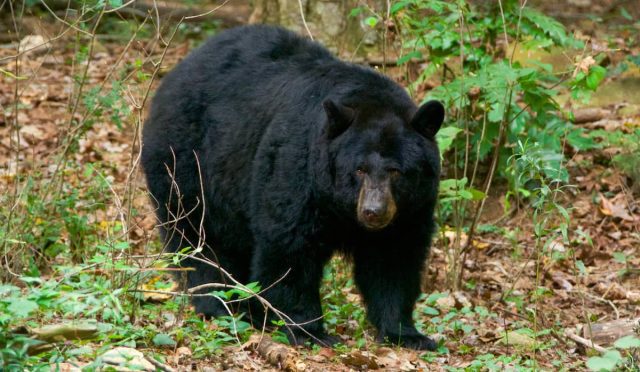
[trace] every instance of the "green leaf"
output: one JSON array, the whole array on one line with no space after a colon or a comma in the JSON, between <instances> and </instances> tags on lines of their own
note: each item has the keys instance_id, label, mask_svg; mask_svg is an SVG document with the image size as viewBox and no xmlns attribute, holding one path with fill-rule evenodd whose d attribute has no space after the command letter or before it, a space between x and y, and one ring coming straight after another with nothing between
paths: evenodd
<instances>
[{"instance_id":1,"label":"green leaf","mask_svg":"<svg viewBox=\"0 0 640 372\"><path fill-rule=\"evenodd\" d=\"M476 201L483 200L486 196L487 195L483 192L474 188L468 188L470 189L466 190L472 194L472 196L471 200Z\"/></svg>"},{"instance_id":2,"label":"green leaf","mask_svg":"<svg viewBox=\"0 0 640 372\"><path fill-rule=\"evenodd\" d=\"M420 51L416 50L414 50L404 55L397 60L397 64L400 65L401 65L407 62L411 59L414 58L418 58L418 59L422 57L422 53Z\"/></svg>"},{"instance_id":3,"label":"green leaf","mask_svg":"<svg viewBox=\"0 0 640 372\"><path fill-rule=\"evenodd\" d=\"M13 292L18 292L19 290L19 288L15 286L7 284L1 284L0 287L0 297L4 297L7 296Z\"/></svg>"},{"instance_id":4,"label":"green leaf","mask_svg":"<svg viewBox=\"0 0 640 372\"><path fill-rule=\"evenodd\" d=\"M587 270L585 265L584 265L583 261L579 260L576 260L575 265L577 268L581 276L586 276L587 274Z\"/></svg>"},{"instance_id":5,"label":"green leaf","mask_svg":"<svg viewBox=\"0 0 640 372\"><path fill-rule=\"evenodd\" d=\"M441 128L436 135L436 139L438 143L441 156L447 151L449 150L458 134L462 131L461 129L453 126L448 126L450 127Z\"/></svg>"},{"instance_id":6,"label":"green leaf","mask_svg":"<svg viewBox=\"0 0 640 372\"><path fill-rule=\"evenodd\" d=\"M368 17L364 20L364 23L368 25L369 27L374 28L377 24L379 22L377 18L372 16Z\"/></svg>"},{"instance_id":7,"label":"green leaf","mask_svg":"<svg viewBox=\"0 0 640 372\"><path fill-rule=\"evenodd\" d=\"M458 190L458 192L457 192L459 197L466 200L472 200L473 198L473 194L467 190Z\"/></svg>"},{"instance_id":8,"label":"green leaf","mask_svg":"<svg viewBox=\"0 0 640 372\"><path fill-rule=\"evenodd\" d=\"M155 335L153 339L153 343L157 346L175 346L176 342L169 335L160 333Z\"/></svg>"},{"instance_id":9,"label":"green leaf","mask_svg":"<svg viewBox=\"0 0 640 372\"><path fill-rule=\"evenodd\" d=\"M568 132L567 139L568 143L576 149L580 151L588 150L593 149L600 147L600 145L594 141L593 137L586 135L582 128L572 128L572 130ZM572 111L570 115L573 115Z\"/></svg>"},{"instance_id":10,"label":"green leaf","mask_svg":"<svg viewBox=\"0 0 640 372\"><path fill-rule=\"evenodd\" d=\"M586 86L591 90L595 91L601 82L604 78L606 74L606 70L604 67L595 65L591 67L588 75L586 79Z\"/></svg>"},{"instance_id":11,"label":"green leaf","mask_svg":"<svg viewBox=\"0 0 640 372\"><path fill-rule=\"evenodd\" d=\"M630 21L633 21L633 18L627 10L623 7L621 7L620 10L621 15L626 19Z\"/></svg>"},{"instance_id":12,"label":"green leaf","mask_svg":"<svg viewBox=\"0 0 640 372\"><path fill-rule=\"evenodd\" d=\"M504 114L504 109L505 107L503 103L499 102L494 102L496 103L492 104L488 114L488 119L493 122L501 122Z\"/></svg>"},{"instance_id":13,"label":"green leaf","mask_svg":"<svg viewBox=\"0 0 640 372\"><path fill-rule=\"evenodd\" d=\"M446 293L434 292L430 294L424 302L430 305L435 305L436 301L441 298L447 297L448 295L448 293Z\"/></svg>"},{"instance_id":14,"label":"green leaf","mask_svg":"<svg viewBox=\"0 0 640 372\"><path fill-rule=\"evenodd\" d=\"M623 337L617 340L614 344L615 347L621 349L640 348L640 339L631 335Z\"/></svg>"},{"instance_id":15,"label":"green leaf","mask_svg":"<svg viewBox=\"0 0 640 372\"><path fill-rule=\"evenodd\" d=\"M522 16L534 24L547 35L556 42L561 44L565 44L569 42L564 26L556 20L541 13L540 12L529 7L527 7L522 10Z\"/></svg>"},{"instance_id":16,"label":"green leaf","mask_svg":"<svg viewBox=\"0 0 640 372\"><path fill-rule=\"evenodd\" d=\"M351 10L349 14L349 17L355 17L359 15L363 12L363 8L359 7L356 7Z\"/></svg>"},{"instance_id":17,"label":"green leaf","mask_svg":"<svg viewBox=\"0 0 640 372\"><path fill-rule=\"evenodd\" d=\"M398 1L391 6L390 11L391 14L395 14L404 8L405 8L408 3L407 1Z\"/></svg>"},{"instance_id":18,"label":"green leaf","mask_svg":"<svg viewBox=\"0 0 640 372\"><path fill-rule=\"evenodd\" d=\"M26 317L33 311L38 308L38 304L36 302L22 298L16 298L18 299L13 299L10 303L8 307L8 311L15 315L17 317Z\"/></svg>"},{"instance_id":19,"label":"green leaf","mask_svg":"<svg viewBox=\"0 0 640 372\"><path fill-rule=\"evenodd\" d=\"M586 364L589 369L595 371L612 371L616 366L623 358L619 351L615 350L609 350L601 357L593 357L588 360Z\"/></svg>"},{"instance_id":20,"label":"green leaf","mask_svg":"<svg viewBox=\"0 0 640 372\"><path fill-rule=\"evenodd\" d=\"M423 309L423 313L427 315L436 316L440 314L438 310L434 308L429 306L425 306Z\"/></svg>"},{"instance_id":21,"label":"green leaf","mask_svg":"<svg viewBox=\"0 0 640 372\"><path fill-rule=\"evenodd\" d=\"M620 263L626 263L627 261L627 257L624 253L620 252L613 252L613 256L614 260Z\"/></svg>"},{"instance_id":22,"label":"green leaf","mask_svg":"<svg viewBox=\"0 0 640 372\"><path fill-rule=\"evenodd\" d=\"M125 250L129 248L129 243L124 241L120 241L122 242L118 242L114 245L114 249L119 250Z\"/></svg>"}]
</instances>

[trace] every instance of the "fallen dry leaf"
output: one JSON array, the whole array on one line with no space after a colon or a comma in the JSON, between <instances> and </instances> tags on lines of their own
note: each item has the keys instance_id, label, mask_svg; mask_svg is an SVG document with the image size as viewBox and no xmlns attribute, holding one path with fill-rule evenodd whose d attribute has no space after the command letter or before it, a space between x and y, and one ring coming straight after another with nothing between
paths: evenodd
<instances>
[{"instance_id":1,"label":"fallen dry leaf","mask_svg":"<svg viewBox=\"0 0 640 372\"><path fill-rule=\"evenodd\" d=\"M571 278L569 277L564 273L560 271L555 271L551 273L551 276L553 281L558 287L567 291L572 291L573 289L573 285L571 282Z\"/></svg>"},{"instance_id":2,"label":"fallen dry leaf","mask_svg":"<svg viewBox=\"0 0 640 372\"><path fill-rule=\"evenodd\" d=\"M38 125L25 125L20 129L20 133L28 144L33 145L46 138L45 132L41 129L40 129Z\"/></svg>"},{"instance_id":3,"label":"fallen dry leaf","mask_svg":"<svg viewBox=\"0 0 640 372\"><path fill-rule=\"evenodd\" d=\"M416 370L416 366L411 363L406 357L405 355L398 355L393 349L386 347L382 347L376 350L376 354L379 366L388 370L399 371L412 371Z\"/></svg>"},{"instance_id":4,"label":"fallen dry leaf","mask_svg":"<svg viewBox=\"0 0 640 372\"><path fill-rule=\"evenodd\" d=\"M619 218L623 220L632 222L637 219L630 215L625 204L619 203L615 204L608 199L601 193L599 193L600 201L600 211L603 215L608 216Z\"/></svg>"},{"instance_id":5,"label":"fallen dry leaf","mask_svg":"<svg viewBox=\"0 0 640 372\"><path fill-rule=\"evenodd\" d=\"M174 365L182 365L190 363L191 358L192 356L192 352L190 348L183 346L177 348L173 356L172 361Z\"/></svg>"},{"instance_id":6,"label":"fallen dry leaf","mask_svg":"<svg viewBox=\"0 0 640 372\"><path fill-rule=\"evenodd\" d=\"M575 69L572 76L575 78L578 73L578 72L582 72L586 74L588 74L590 67L596 64L596 63L595 59L591 56L586 56L586 57L579 60L575 63L576 68Z\"/></svg>"},{"instance_id":7,"label":"fallen dry leaf","mask_svg":"<svg viewBox=\"0 0 640 372\"><path fill-rule=\"evenodd\" d=\"M477 249L480 250L484 250L490 247L491 246L490 244L486 242L482 242L474 239L473 241L472 239L472 246Z\"/></svg>"},{"instance_id":8,"label":"fallen dry leaf","mask_svg":"<svg viewBox=\"0 0 640 372\"><path fill-rule=\"evenodd\" d=\"M358 350L354 350L354 351L348 354L342 356L342 360L344 364L363 369L361 368L372 369L376 369L380 368L380 364L378 362L378 358L372 353Z\"/></svg>"},{"instance_id":9,"label":"fallen dry leaf","mask_svg":"<svg viewBox=\"0 0 640 372\"><path fill-rule=\"evenodd\" d=\"M447 230L443 233L448 242L448 246L450 247L454 247L456 243L456 242L459 238L460 244L461 247L467 246L468 238L467 233L461 232L458 238L458 233L454 230Z\"/></svg>"},{"instance_id":10,"label":"fallen dry leaf","mask_svg":"<svg viewBox=\"0 0 640 372\"><path fill-rule=\"evenodd\" d=\"M435 304L437 308L441 310L444 313L448 312L451 309L455 307L456 301L454 297L450 294L449 293L446 297L442 297L437 299Z\"/></svg>"},{"instance_id":11,"label":"fallen dry leaf","mask_svg":"<svg viewBox=\"0 0 640 372\"><path fill-rule=\"evenodd\" d=\"M613 300L623 300L627 298L627 293L626 289L619 284L614 282L608 284L600 282L594 286L593 290L606 299Z\"/></svg>"},{"instance_id":12,"label":"fallen dry leaf","mask_svg":"<svg viewBox=\"0 0 640 372\"><path fill-rule=\"evenodd\" d=\"M174 292L178 290L178 283L171 279L161 275L159 276L155 276L148 281L140 285L138 289L142 291L143 301L159 302L163 302L168 300L174 297L174 295L170 293L159 293L162 292ZM156 285L158 281L169 282L170 287L159 290ZM153 292L158 291L160 292Z\"/></svg>"}]
</instances>

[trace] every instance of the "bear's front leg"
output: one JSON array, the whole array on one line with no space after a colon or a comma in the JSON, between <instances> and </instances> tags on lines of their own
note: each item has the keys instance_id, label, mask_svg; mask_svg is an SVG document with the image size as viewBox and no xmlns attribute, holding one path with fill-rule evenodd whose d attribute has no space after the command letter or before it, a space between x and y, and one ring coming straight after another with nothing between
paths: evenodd
<instances>
[{"instance_id":1,"label":"bear's front leg","mask_svg":"<svg viewBox=\"0 0 640 372\"><path fill-rule=\"evenodd\" d=\"M378 330L378 340L417 350L435 350L437 346L436 342L419 332L415 327L412 317L412 312L420 292L420 281L422 269L426 258L426 248L416 249L412 251L403 251L396 247L403 247L396 242L391 246L374 246L360 247L354 252L355 280L361 292L366 305L368 318Z\"/></svg>"},{"instance_id":2,"label":"bear's front leg","mask_svg":"<svg viewBox=\"0 0 640 372\"><path fill-rule=\"evenodd\" d=\"M319 290L323 267L330 257L330 252L321 252L314 247L304 246L298 247L262 244L257 245L252 264L252 281L258 281L262 289L268 289L261 294L276 309L290 318L285 320L289 339L292 344L301 345L308 341L330 346L339 340L326 334L323 327ZM270 310L269 321L281 319Z\"/></svg>"}]
</instances>

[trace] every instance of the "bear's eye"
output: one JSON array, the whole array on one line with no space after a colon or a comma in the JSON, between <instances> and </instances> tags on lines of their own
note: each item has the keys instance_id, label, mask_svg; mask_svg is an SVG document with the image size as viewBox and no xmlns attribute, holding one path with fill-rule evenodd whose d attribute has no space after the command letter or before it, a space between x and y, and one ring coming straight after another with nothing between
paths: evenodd
<instances>
[{"instance_id":1,"label":"bear's eye","mask_svg":"<svg viewBox=\"0 0 640 372\"><path fill-rule=\"evenodd\" d=\"M359 177L360 177L364 176L366 172L365 173L364 167L358 167L356 170L355 174Z\"/></svg>"},{"instance_id":2,"label":"bear's eye","mask_svg":"<svg viewBox=\"0 0 640 372\"><path fill-rule=\"evenodd\" d=\"M401 171L399 169L393 168L388 170L389 176L393 179L397 178L401 175Z\"/></svg>"}]
</instances>

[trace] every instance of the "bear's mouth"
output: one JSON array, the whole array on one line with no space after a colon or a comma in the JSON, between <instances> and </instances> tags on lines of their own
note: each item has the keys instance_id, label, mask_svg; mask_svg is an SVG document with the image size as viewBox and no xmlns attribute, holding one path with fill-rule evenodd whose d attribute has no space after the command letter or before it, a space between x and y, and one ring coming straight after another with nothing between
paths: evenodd
<instances>
[{"instance_id":1,"label":"bear's mouth","mask_svg":"<svg viewBox=\"0 0 640 372\"><path fill-rule=\"evenodd\" d=\"M366 229L372 231L378 231L383 229L387 227L392 221L392 219L387 219L389 220L383 219L367 220L363 220L359 218L359 221L362 226Z\"/></svg>"}]
</instances>

